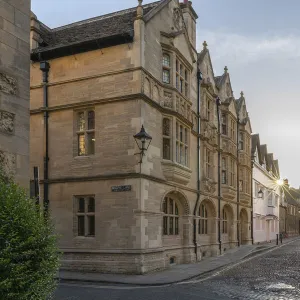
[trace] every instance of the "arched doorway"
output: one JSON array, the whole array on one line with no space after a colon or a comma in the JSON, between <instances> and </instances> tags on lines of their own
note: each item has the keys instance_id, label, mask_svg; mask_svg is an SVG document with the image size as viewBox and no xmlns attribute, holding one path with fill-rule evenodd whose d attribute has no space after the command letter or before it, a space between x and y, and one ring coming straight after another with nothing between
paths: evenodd
<instances>
[{"instance_id":1,"label":"arched doorway","mask_svg":"<svg viewBox=\"0 0 300 300\"><path fill-rule=\"evenodd\" d=\"M208 244L217 242L216 241L216 210L213 203L210 200L206 199L200 203L198 210L198 223L197 225L198 229L197 229L200 240L202 244L206 242Z\"/></svg>"},{"instance_id":2,"label":"arched doorway","mask_svg":"<svg viewBox=\"0 0 300 300\"><path fill-rule=\"evenodd\" d=\"M223 251L225 251L233 246L233 245L230 243L234 241L234 215L232 207L227 204L223 207L221 215L222 222L221 227L222 233Z\"/></svg>"},{"instance_id":3,"label":"arched doorway","mask_svg":"<svg viewBox=\"0 0 300 300\"><path fill-rule=\"evenodd\" d=\"M162 222L162 228L163 246L167 247L170 246L183 245L187 242L189 226L188 217L190 214L189 206L186 197L182 194L176 191L172 191L165 195L162 202L162 207L161 209L163 213Z\"/></svg>"},{"instance_id":4,"label":"arched doorway","mask_svg":"<svg viewBox=\"0 0 300 300\"><path fill-rule=\"evenodd\" d=\"M248 235L249 231L248 224L249 224L248 219L247 211L244 209L243 208L240 212L240 241L242 245L248 243Z\"/></svg>"}]
</instances>

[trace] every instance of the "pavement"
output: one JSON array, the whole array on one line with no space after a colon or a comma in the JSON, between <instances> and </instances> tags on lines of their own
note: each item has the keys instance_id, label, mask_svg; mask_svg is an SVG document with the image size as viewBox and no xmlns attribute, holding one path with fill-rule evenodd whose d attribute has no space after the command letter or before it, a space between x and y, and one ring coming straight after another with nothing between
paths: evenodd
<instances>
[{"instance_id":1,"label":"pavement","mask_svg":"<svg viewBox=\"0 0 300 300\"><path fill-rule=\"evenodd\" d=\"M141 275L108 274L97 273L75 272L61 270L59 273L59 279L61 283L71 283L78 282L104 284L117 284L133 286L160 286L188 281L196 278L198 279L209 275L216 271L220 271L231 265L233 265L249 258L280 246L276 246L276 241L273 242L259 245L247 245L232 249L229 250L220 256L207 258L197 263L189 264L176 265L166 270L158 272ZM300 239L298 235L297 237L287 238L283 240L283 244L287 244Z\"/></svg>"}]
</instances>

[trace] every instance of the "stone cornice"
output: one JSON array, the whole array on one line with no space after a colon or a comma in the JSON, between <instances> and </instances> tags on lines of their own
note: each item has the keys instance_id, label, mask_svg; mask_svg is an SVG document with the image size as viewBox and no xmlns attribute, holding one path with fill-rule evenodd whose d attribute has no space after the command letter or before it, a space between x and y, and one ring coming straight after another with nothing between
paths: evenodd
<instances>
[{"instance_id":1,"label":"stone cornice","mask_svg":"<svg viewBox=\"0 0 300 300\"><path fill-rule=\"evenodd\" d=\"M116 174L104 175L91 176L73 177L68 177L54 178L47 180L48 184L57 184L75 182L99 181L115 180L126 179L138 179L140 178L150 180L159 183L174 187L191 192L196 193L197 195L198 191L196 189L190 188L180 184L173 184L173 183L163 179L151 175L136 173L114 173ZM40 179L39 183L42 184L46 181Z\"/></svg>"},{"instance_id":2,"label":"stone cornice","mask_svg":"<svg viewBox=\"0 0 300 300\"><path fill-rule=\"evenodd\" d=\"M118 75L116 74L121 74L131 72L142 70L146 70L140 67L136 67L134 68L130 68L114 71L104 73L88 76L80 77L67 80L58 81L56 82L49 82L48 85L49 87L53 86L66 84L70 83L77 82L104 77ZM30 88L31 90L40 88L44 87L43 86L42 82L41 84L31 86Z\"/></svg>"}]
</instances>

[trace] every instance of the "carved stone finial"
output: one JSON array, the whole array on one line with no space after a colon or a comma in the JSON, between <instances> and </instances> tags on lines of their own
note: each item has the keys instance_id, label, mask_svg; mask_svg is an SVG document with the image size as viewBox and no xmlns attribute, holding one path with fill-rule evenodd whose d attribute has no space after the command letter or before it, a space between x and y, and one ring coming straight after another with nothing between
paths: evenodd
<instances>
[{"instance_id":1,"label":"carved stone finial","mask_svg":"<svg viewBox=\"0 0 300 300\"><path fill-rule=\"evenodd\" d=\"M142 4L143 0L138 0L137 14L137 18L142 18L143 16L143 9Z\"/></svg>"},{"instance_id":2,"label":"carved stone finial","mask_svg":"<svg viewBox=\"0 0 300 300\"><path fill-rule=\"evenodd\" d=\"M228 68L229 67L225 66L224 71L225 74L228 73Z\"/></svg>"},{"instance_id":3,"label":"carved stone finial","mask_svg":"<svg viewBox=\"0 0 300 300\"><path fill-rule=\"evenodd\" d=\"M206 41L204 41L203 44L203 49L207 49L207 47L208 45Z\"/></svg>"},{"instance_id":4,"label":"carved stone finial","mask_svg":"<svg viewBox=\"0 0 300 300\"><path fill-rule=\"evenodd\" d=\"M240 94L242 98L243 96L244 98L244 92L242 90Z\"/></svg>"}]
</instances>

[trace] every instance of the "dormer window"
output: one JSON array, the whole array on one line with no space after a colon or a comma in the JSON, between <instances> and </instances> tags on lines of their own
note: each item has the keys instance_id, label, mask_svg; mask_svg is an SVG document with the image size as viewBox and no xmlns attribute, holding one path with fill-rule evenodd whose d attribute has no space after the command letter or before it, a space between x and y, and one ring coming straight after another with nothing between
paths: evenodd
<instances>
[{"instance_id":1,"label":"dormer window","mask_svg":"<svg viewBox=\"0 0 300 300\"><path fill-rule=\"evenodd\" d=\"M165 83L170 84L171 64L171 59L169 54L165 53L163 55L162 66L163 70L162 71L162 77L163 83Z\"/></svg>"}]
</instances>

